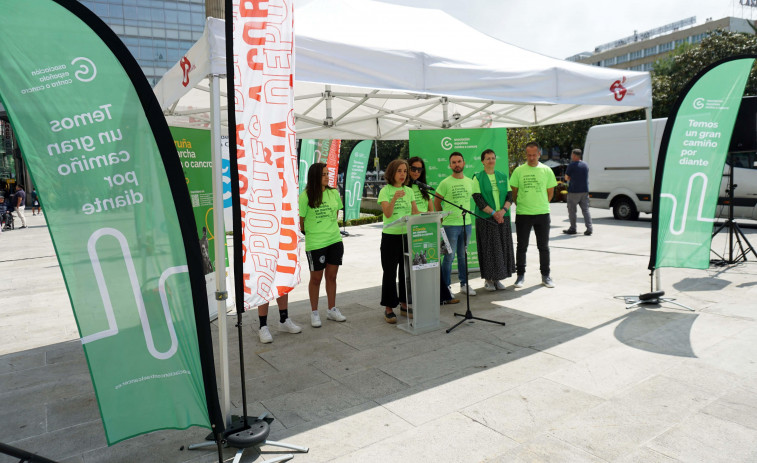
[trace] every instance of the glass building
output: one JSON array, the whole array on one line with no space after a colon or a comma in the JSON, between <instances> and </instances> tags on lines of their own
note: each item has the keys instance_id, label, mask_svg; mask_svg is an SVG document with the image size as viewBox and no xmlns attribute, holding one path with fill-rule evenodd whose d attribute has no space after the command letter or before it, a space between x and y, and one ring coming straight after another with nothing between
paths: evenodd
<instances>
[{"instance_id":1,"label":"glass building","mask_svg":"<svg viewBox=\"0 0 757 463\"><path fill-rule=\"evenodd\" d=\"M204 29L205 19L205 0L80 0L80 2L100 17L122 40L137 60L151 85L154 86L168 69L178 62L182 57L201 36Z\"/></svg>"}]
</instances>

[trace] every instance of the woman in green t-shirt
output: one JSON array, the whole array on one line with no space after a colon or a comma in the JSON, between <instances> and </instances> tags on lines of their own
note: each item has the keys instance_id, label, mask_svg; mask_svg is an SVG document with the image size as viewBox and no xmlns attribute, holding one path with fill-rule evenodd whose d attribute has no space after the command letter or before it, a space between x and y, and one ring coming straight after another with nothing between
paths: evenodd
<instances>
[{"instance_id":1,"label":"woman in green t-shirt","mask_svg":"<svg viewBox=\"0 0 757 463\"><path fill-rule=\"evenodd\" d=\"M420 213L434 211L432 197L426 189L421 190L418 185L413 183L411 187L413 191L417 207ZM422 158L418 157L413 157L408 160L410 181L417 180L427 185L425 164Z\"/></svg>"},{"instance_id":2,"label":"woman in green t-shirt","mask_svg":"<svg viewBox=\"0 0 757 463\"><path fill-rule=\"evenodd\" d=\"M383 228L380 251L383 273L382 284L381 305L385 307L385 321L392 324L396 323L397 319L393 309L400 303L403 312L407 311L404 265L403 260L405 247L407 246L406 233L406 228L403 224L388 226L393 222L408 215L419 213L412 190L409 186L408 163L403 159L398 159L390 162L385 171L386 186L381 189L378 196L378 202L382 208L383 214ZM396 283L399 275L399 289Z\"/></svg>"},{"instance_id":3,"label":"woman in green t-shirt","mask_svg":"<svg viewBox=\"0 0 757 463\"><path fill-rule=\"evenodd\" d=\"M328 301L327 319L342 322L347 319L335 305L337 271L343 260L344 249L337 219L338 211L344 207L337 189L329 187L329 173L325 163L314 163L309 168L306 187L299 197L300 228L305 235L306 251L310 273L308 289L311 306L311 326L320 328L321 324L318 308L320 285L325 272L327 303Z\"/></svg>"}]
</instances>

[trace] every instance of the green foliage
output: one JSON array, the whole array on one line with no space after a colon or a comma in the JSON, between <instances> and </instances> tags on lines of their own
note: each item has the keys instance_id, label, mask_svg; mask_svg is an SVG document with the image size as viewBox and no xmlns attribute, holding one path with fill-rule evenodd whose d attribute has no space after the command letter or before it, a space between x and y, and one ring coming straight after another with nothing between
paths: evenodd
<instances>
[{"instance_id":1,"label":"green foliage","mask_svg":"<svg viewBox=\"0 0 757 463\"><path fill-rule=\"evenodd\" d=\"M524 128L511 128L507 129L508 156L510 163L510 171L512 171L515 166L525 163L525 147L527 143L537 140L534 134L533 128L526 127Z\"/></svg>"},{"instance_id":2,"label":"green foliage","mask_svg":"<svg viewBox=\"0 0 757 463\"><path fill-rule=\"evenodd\" d=\"M354 219L347 221L347 226L354 226L375 223L382 221L383 217L383 212L379 210L369 210L361 208L360 212L372 214L372 216L366 217L362 217ZM343 221L338 221L338 226L343 227Z\"/></svg>"},{"instance_id":3,"label":"green foliage","mask_svg":"<svg viewBox=\"0 0 757 463\"><path fill-rule=\"evenodd\" d=\"M388 141L377 141L380 170L384 170L390 161L398 158L409 159L409 144L408 140ZM339 172L346 172L349 157L353 148L362 140L342 140L341 144ZM367 171L374 171L374 161L376 150L373 146L369 159Z\"/></svg>"}]
</instances>

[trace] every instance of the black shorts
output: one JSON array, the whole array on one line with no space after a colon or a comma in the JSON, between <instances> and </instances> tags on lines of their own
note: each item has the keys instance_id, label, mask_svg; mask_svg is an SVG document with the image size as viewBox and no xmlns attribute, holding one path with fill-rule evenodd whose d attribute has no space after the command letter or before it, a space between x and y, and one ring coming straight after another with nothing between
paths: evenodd
<instances>
[{"instance_id":1,"label":"black shorts","mask_svg":"<svg viewBox=\"0 0 757 463\"><path fill-rule=\"evenodd\" d=\"M309 251L306 251L310 271L321 271L325 269L327 264L341 266L344 252L344 248L343 243L340 241L326 247Z\"/></svg>"}]
</instances>

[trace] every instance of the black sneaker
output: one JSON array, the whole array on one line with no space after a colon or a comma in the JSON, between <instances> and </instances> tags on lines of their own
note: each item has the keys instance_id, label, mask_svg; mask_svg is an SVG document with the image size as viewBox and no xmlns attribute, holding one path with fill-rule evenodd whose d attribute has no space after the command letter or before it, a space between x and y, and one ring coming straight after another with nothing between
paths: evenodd
<instances>
[{"instance_id":1,"label":"black sneaker","mask_svg":"<svg viewBox=\"0 0 757 463\"><path fill-rule=\"evenodd\" d=\"M572 235L573 235L577 234L576 230L568 229L566 229L562 231L563 234Z\"/></svg>"},{"instance_id":2,"label":"black sneaker","mask_svg":"<svg viewBox=\"0 0 757 463\"><path fill-rule=\"evenodd\" d=\"M523 274L518 274L517 277L516 281L514 284L514 288L521 288L524 286L525 282L525 275Z\"/></svg>"},{"instance_id":3,"label":"black sneaker","mask_svg":"<svg viewBox=\"0 0 757 463\"><path fill-rule=\"evenodd\" d=\"M584 235L589 236L591 236L593 232L592 230L586 230L584 233Z\"/></svg>"}]
</instances>

